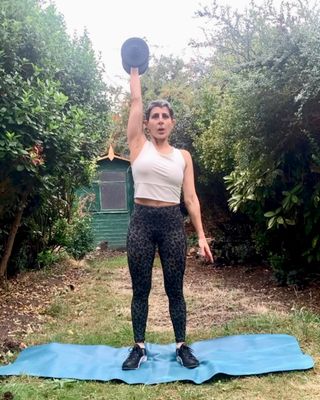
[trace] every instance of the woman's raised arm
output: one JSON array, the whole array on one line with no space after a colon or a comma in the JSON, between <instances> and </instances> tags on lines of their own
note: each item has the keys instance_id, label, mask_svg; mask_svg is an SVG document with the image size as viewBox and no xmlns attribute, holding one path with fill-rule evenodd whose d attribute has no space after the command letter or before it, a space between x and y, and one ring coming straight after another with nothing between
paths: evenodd
<instances>
[{"instance_id":1,"label":"woman's raised arm","mask_svg":"<svg viewBox=\"0 0 320 400\"><path fill-rule=\"evenodd\" d=\"M138 68L131 68L130 79L130 84L131 102L128 122L127 129L127 138L130 151L130 156L132 160L135 159L146 139L143 129L143 107L140 78L139 75Z\"/></svg>"}]
</instances>

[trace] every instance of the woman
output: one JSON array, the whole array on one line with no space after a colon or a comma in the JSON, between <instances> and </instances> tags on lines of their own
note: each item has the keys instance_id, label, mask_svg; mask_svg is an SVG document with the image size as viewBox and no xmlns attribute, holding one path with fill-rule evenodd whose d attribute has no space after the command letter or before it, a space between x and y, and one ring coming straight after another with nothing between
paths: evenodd
<instances>
[{"instance_id":1,"label":"woman","mask_svg":"<svg viewBox=\"0 0 320 400\"><path fill-rule=\"evenodd\" d=\"M176 358L184 366L188 368L198 367L199 363L189 347L185 344L186 326L186 308L183 292L183 280L186 257L186 236L184 231L183 218L179 207L181 190L183 190L184 201L198 236L199 244L199 252L208 261L214 261L204 234L201 218L199 201L195 191L192 160L188 151L175 149L169 144L168 140L175 123L173 112L169 103L162 100L151 102L147 110L145 120L143 120L143 106L139 73L137 68L131 68L130 78L131 104L127 130L127 135L135 189L135 205L128 232L127 245L128 263L132 282L133 294L131 310L135 345L121 367L125 370L137 369L147 358L144 342L148 310L148 298L151 287L152 268L157 246L163 270L165 290L169 300L169 310L174 330L176 343ZM145 137L143 125L150 136L150 141Z\"/></svg>"}]
</instances>

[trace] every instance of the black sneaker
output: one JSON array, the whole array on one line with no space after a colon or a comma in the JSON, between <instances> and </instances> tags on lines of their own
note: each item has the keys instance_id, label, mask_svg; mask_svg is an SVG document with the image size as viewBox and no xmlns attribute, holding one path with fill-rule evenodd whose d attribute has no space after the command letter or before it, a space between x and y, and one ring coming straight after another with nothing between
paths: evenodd
<instances>
[{"instance_id":1,"label":"black sneaker","mask_svg":"<svg viewBox=\"0 0 320 400\"><path fill-rule=\"evenodd\" d=\"M191 369L199 366L199 362L197 358L193 355L193 350L188 346L184 344L182 344L179 349L176 350L176 357L177 361L181 363L181 365L187 368Z\"/></svg>"},{"instance_id":2,"label":"black sneaker","mask_svg":"<svg viewBox=\"0 0 320 400\"><path fill-rule=\"evenodd\" d=\"M122 365L122 370L133 370L138 369L143 362L147 361L147 356L145 348L141 348L140 346L136 344L131 350L129 355Z\"/></svg>"}]
</instances>

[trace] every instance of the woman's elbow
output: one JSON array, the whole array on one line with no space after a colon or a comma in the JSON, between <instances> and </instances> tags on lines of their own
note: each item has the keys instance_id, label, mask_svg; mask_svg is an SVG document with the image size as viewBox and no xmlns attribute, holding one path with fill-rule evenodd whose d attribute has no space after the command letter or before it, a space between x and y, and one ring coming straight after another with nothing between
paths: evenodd
<instances>
[{"instance_id":1,"label":"woman's elbow","mask_svg":"<svg viewBox=\"0 0 320 400\"><path fill-rule=\"evenodd\" d=\"M188 210L193 209L193 208L198 206L199 202L198 203L198 199L196 195L191 195L193 196L188 196L184 198L184 202L186 207Z\"/></svg>"}]
</instances>

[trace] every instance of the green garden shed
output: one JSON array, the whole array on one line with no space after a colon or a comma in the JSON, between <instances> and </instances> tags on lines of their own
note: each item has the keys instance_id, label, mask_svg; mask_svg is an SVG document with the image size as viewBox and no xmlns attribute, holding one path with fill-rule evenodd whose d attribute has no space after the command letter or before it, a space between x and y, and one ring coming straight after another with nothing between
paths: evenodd
<instances>
[{"instance_id":1,"label":"green garden shed","mask_svg":"<svg viewBox=\"0 0 320 400\"><path fill-rule=\"evenodd\" d=\"M88 209L92 216L92 222L95 245L102 245L112 249L123 249L126 245L126 237L131 214L133 207L133 181L129 159L116 155L113 150L112 146L110 146L108 154L100 157L97 161L97 173L96 178L90 188L82 189L80 196L85 196L89 198Z\"/></svg>"}]
</instances>

